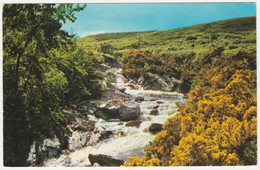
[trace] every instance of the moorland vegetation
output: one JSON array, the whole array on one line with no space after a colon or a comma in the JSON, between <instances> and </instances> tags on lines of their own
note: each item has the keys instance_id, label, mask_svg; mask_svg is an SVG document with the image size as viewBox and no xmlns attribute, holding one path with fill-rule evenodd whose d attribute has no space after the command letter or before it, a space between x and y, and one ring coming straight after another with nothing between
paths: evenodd
<instances>
[{"instance_id":1,"label":"moorland vegetation","mask_svg":"<svg viewBox=\"0 0 260 170\"><path fill-rule=\"evenodd\" d=\"M149 72L168 76L181 81L179 92L186 93L188 97L186 105L178 104L179 111L165 122L162 131L156 134L155 139L147 145L145 149L146 155L142 158L130 157L128 162L123 166L160 166L233 165L255 165L257 160L256 65L256 17L247 17L215 22L182 28L160 31L99 34L78 39L61 29L62 24L66 20L75 21L74 13L83 10L85 6L81 6L45 4L26 4L22 5L8 4L3 6L3 61L4 145L4 166L24 166L31 145L34 140L57 136L63 142L64 134L68 133L65 127L65 119L61 110L74 102L99 98L104 90L102 83L105 75L95 70L104 60L104 55L111 57L122 63L124 74L128 79L137 79L141 76L145 77Z\"/></svg>"}]
</instances>

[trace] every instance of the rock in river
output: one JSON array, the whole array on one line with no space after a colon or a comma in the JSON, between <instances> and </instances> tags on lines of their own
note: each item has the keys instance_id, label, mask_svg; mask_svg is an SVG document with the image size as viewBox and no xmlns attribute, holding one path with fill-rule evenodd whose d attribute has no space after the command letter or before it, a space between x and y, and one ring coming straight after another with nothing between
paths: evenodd
<instances>
[{"instance_id":1,"label":"rock in river","mask_svg":"<svg viewBox=\"0 0 260 170\"><path fill-rule=\"evenodd\" d=\"M154 107L150 113L150 115L155 115L155 116L159 115L158 107Z\"/></svg>"},{"instance_id":2,"label":"rock in river","mask_svg":"<svg viewBox=\"0 0 260 170\"><path fill-rule=\"evenodd\" d=\"M103 118L104 120L113 119L117 119L119 116L118 111L118 107L115 106L110 104L111 103L105 103L101 105L100 104L98 111L96 112L96 116L100 118Z\"/></svg>"},{"instance_id":3,"label":"rock in river","mask_svg":"<svg viewBox=\"0 0 260 170\"><path fill-rule=\"evenodd\" d=\"M139 127L142 122L141 120L131 120L133 121L129 121L128 124L127 122L125 126L130 127L128 126L132 127L136 127L139 128Z\"/></svg>"},{"instance_id":4,"label":"rock in river","mask_svg":"<svg viewBox=\"0 0 260 170\"><path fill-rule=\"evenodd\" d=\"M159 132L164 129L161 127L164 125L157 123L152 123L149 128L149 131L154 134L158 133Z\"/></svg>"},{"instance_id":5,"label":"rock in river","mask_svg":"<svg viewBox=\"0 0 260 170\"><path fill-rule=\"evenodd\" d=\"M123 164L124 162L123 160L114 158L108 155L98 154L97 155L89 154L89 160L93 166L94 163L98 163L101 166L119 166Z\"/></svg>"},{"instance_id":6,"label":"rock in river","mask_svg":"<svg viewBox=\"0 0 260 170\"><path fill-rule=\"evenodd\" d=\"M122 104L119 109L120 120L125 121L135 120L140 116L141 112L140 108L138 104L126 103L124 104Z\"/></svg>"},{"instance_id":7,"label":"rock in river","mask_svg":"<svg viewBox=\"0 0 260 170\"><path fill-rule=\"evenodd\" d=\"M135 100L136 101L140 103L140 102L144 101L144 98L140 96L138 97L136 97Z\"/></svg>"}]
</instances>

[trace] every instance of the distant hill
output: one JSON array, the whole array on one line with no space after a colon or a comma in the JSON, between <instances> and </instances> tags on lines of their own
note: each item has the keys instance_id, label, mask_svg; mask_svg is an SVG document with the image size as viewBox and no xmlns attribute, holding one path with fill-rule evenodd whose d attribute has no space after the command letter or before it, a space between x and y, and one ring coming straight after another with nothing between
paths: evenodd
<instances>
[{"instance_id":1,"label":"distant hill","mask_svg":"<svg viewBox=\"0 0 260 170\"><path fill-rule=\"evenodd\" d=\"M195 52L198 58L206 53L211 49L217 46L223 46L225 49L223 53L223 57L236 53L236 51L241 50L251 53L256 53L256 16L252 17L247 17L225 20L192 26L174 29L159 31L134 32L116 33L107 33L89 36L79 39L78 43L82 45L86 49L94 51L101 45L99 44L106 42L114 47L113 56L120 59L123 53L127 52L130 49L134 49L143 51L148 50L155 54L167 56L171 56L177 54Z\"/></svg>"}]
</instances>

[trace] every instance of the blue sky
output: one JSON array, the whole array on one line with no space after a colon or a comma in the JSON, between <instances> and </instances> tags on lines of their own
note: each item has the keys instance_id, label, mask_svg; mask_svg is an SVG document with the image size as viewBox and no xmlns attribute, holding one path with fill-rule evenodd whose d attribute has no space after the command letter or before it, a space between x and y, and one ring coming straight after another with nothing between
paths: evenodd
<instances>
[{"instance_id":1,"label":"blue sky","mask_svg":"<svg viewBox=\"0 0 260 170\"><path fill-rule=\"evenodd\" d=\"M164 4L88 4L84 11L76 13L77 20L73 23L67 21L62 28L75 34L80 37L101 33L114 32L126 32L139 31L160 30L164 30L188 26L204 23L227 19L249 16L256 16L256 5L253 3L168 3Z\"/></svg>"}]
</instances>

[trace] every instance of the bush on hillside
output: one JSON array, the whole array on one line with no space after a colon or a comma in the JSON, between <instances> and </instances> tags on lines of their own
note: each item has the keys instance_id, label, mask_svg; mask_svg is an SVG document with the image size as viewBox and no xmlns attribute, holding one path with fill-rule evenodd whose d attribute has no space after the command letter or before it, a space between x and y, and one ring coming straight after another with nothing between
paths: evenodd
<instances>
[{"instance_id":1,"label":"bush on hillside","mask_svg":"<svg viewBox=\"0 0 260 170\"><path fill-rule=\"evenodd\" d=\"M122 60L123 66L123 70L125 75L130 78L137 78L149 71L149 72L161 74L164 72L163 67L163 62L161 58L152 54L151 52L147 50L145 51L141 51L129 50L128 52L123 54Z\"/></svg>"}]
</instances>

